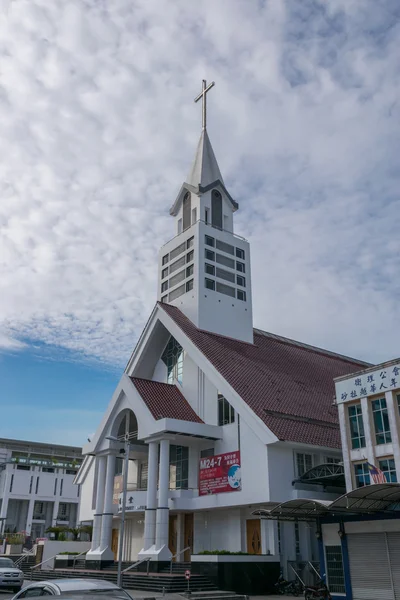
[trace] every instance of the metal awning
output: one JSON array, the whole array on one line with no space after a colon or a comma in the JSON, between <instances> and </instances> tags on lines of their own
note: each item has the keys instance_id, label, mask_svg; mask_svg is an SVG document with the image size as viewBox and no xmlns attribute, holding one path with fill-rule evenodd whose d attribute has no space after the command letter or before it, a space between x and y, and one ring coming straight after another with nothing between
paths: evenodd
<instances>
[{"instance_id":1,"label":"metal awning","mask_svg":"<svg viewBox=\"0 0 400 600\"><path fill-rule=\"evenodd\" d=\"M375 484L356 489L332 501L328 501L309 499L296 499L277 504L270 503L266 506L251 512L256 516L271 520L296 521L313 521L322 517L339 517L344 514L349 515L364 515L380 513L400 513L400 483L387 483L385 484Z\"/></svg>"},{"instance_id":2,"label":"metal awning","mask_svg":"<svg viewBox=\"0 0 400 600\"><path fill-rule=\"evenodd\" d=\"M334 512L340 511L362 513L391 512L400 511L400 484L396 483L387 483L385 484L374 484L358 488L338 498L330 504L329 511Z\"/></svg>"},{"instance_id":3,"label":"metal awning","mask_svg":"<svg viewBox=\"0 0 400 600\"><path fill-rule=\"evenodd\" d=\"M304 473L297 479L292 482L294 483L303 483L323 485L324 487L328 486L341 487L345 488L345 481L344 468L342 464L332 463L326 463L314 467Z\"/></svg>"},{"instance_id":4,"label":"metal awning","mask_svg":"<svg viewBox=\"0 0 400 600\"><path fill-rule=\"evenodd\" d=\"M302 520L309 521L328 514L328 509L331 502L308 499L297 499L278 504L274 507L269 509L265 508L259 509L251 513L254 515L273 520L287 520L285 521Z\"/></svg>"}]
</instances>

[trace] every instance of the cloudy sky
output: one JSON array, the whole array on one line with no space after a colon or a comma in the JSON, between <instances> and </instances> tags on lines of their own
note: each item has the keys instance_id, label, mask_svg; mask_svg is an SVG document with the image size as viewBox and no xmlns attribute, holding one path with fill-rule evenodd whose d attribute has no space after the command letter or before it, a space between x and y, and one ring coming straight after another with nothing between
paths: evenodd
<instances>
[{"instance_id":1,"label":"cloudy sky","mask_svg":"<svg viewBox=\"0 0 400 600\"><path fill-rule=\"evenodd\" d=\"M251 241L255 326L370 361L381 361L399 356L399 188L400 124L399 91L400 6L397 0L196 0L62 0L0 0L0 376L1 436L83 442L94 429L156 299L157 251L172 235L173 223L168 211L188 171L200 132L200 107L193 102L204 78L217 82L209 97L209 132L227 187L240 204L235 231Z\"/></svg>"}]
</instances>

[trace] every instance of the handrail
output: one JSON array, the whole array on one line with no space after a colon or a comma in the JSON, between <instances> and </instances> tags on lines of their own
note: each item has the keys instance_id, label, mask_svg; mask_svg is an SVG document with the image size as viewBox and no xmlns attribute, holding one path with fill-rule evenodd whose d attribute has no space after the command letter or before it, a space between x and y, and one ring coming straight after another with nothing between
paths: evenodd
<instances>
[{"instance_id":1,"label":"handrail","mask_svg":"<svg viewBox=\"0 0 400 600\"><path fill-rule=\"evenodd\" d=\"M170 566L170 573L172 573L173 559L176 558L188 550L189 550L192 548L189 546L181 550L171 557Z\"/></svg>"},{"instance_id":2,"label":"handrail","mask_svg":"<svg viewBox=\"0 0 400 600\"><path fill-rule=\"evenodd\" d=\"M86 550L84 551L79 554L74 556L73 563L73 569L75 569L75 565L76 559L83 555L86 555L88 551L89 550Z\"/></svg>"},{"instance_id":3,"label":"handrail","mask_svg":"<svg viewBox=\"0 0 400 600\"><path fill-rule=\"evenodd\" d=\"M53 556L40 563L37 564L32 567L30 567L31 573L31 580L32 582L32 578L33 570L36 569L42 565L54 559L59 555L57 554ZM54 567L51 569L49 570L54 570Z\"/></svg>"},{"instance_id":4,"label":"handrail","mask_svg":"<svg viewBox=\"0 0 400 600\"><path fill-rule=\"evenodd\" d=\"M148 563L147 568L147 575L149 572L149 563L151 559L151 557L147 557L145 558L144 558L131 565L127 568L122 571L123 574L132 569L136 567L145 562L147 562Z\"/></svg>"},{"instance_id":5,"label":"handrail","mask_svg":"<svg viewBox=\"0 0 400 600\"><path fill-rule=\"evenodd\" d=\"M37 544L34 544L32 548L27 552L23 554L20 558L16 560L14 564L17 568L28 556L33 556L36 554L37 548Z\"/></svg>"}]
</instances>

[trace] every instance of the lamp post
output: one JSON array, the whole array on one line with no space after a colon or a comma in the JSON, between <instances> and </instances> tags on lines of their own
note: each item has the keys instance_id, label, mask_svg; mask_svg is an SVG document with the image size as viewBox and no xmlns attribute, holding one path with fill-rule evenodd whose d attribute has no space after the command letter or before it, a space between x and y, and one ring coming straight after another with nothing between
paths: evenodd
<instances>
[{"instance_id":1,"label":"lamp post","mask_svg":"<svg viewBox=\"0 0 400 600\"><path fill-rule=\"evenodd\" d=\"M122 495L122 506L119 537L118 552L118 562L117 585L122 588L122 560L124 537L126 505L128 476L129 458L129 448L130 444L129 439L129 435L125 433L124 440L121 440L113 436L107 436L106 439L120 443L124 443L124 448L125 454L124 461Z\"/></svg>"}]
</instances>

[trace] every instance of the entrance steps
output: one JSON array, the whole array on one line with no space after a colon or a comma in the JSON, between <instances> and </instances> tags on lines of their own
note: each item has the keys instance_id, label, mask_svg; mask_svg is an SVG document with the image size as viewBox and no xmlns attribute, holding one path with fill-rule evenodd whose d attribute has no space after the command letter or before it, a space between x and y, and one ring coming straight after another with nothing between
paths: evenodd
<instances>
[{"instance_id":1,"label":"entrance steps","mask_svg":"<svg viewBox=\"0 0 400 600\"><path fill-rule=\"evenodd\" d=\"M248 600L248 596L236 594L235 592L215 590L213 591L205 591L197 592L195 591L189 594L185 593L181 594L183 596L191 600Z\"/></svg>"},{"instance_id":2,"label":"entrance steps","mask_svg":"<svg viewBox=\"0 0 400 600\"><path fill-rule=\"evenodd\" d=\"M179 572L173 572L171 575L169 572L149 573L149 574L133 570L123 575L123 587L127 589L133 589L163 593L184 593L187 589L187 582L183 574ZM32 581L40 581L61 578L90 578L106 580L117 584L117 565L110 565L112 566L101 570L75 569L35 570L32 574ZM190 581L190 590L192 593L202 591L209 592L217 590L216 586L203 575L192 575Z\"/></svg>"}]
</instances>

